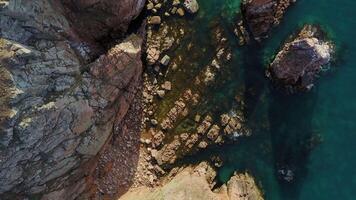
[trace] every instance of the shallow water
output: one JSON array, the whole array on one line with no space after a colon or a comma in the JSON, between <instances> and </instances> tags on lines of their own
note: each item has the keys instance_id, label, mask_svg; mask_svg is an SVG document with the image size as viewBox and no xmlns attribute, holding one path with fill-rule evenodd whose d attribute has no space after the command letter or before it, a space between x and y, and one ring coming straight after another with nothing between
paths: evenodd
<instances>
[{"instance_id":1,"label":"shallow water","mask_svg":"<svg viewBox=\"0 0 356 200\"><path fill-rule=\"evenodd\" d=\"M271 37L267 41L260 45L253 44L247 47L237 47L237 40L230 31L235 14L239 7L240 0L200 0L200 10L198 15L189 22L193 29L194 45L209 49L209 37L207 33L211 21L218 18L220 23L230 34L228 38L234 51L233 62L227 67L228 73L217 77L223 81L210 88L204 99L208 99L203 109L211 109L219 114L231 108L235 94L242 89L245 97L247 122L252 131L252 137L243 138L235 144L213 149L209 152L204 152L200 156L216 153L224 157L224 165L219 171L219 181L223 182L227 181L234 171L248 171L254 175L264 192L267 199L273 200L284 199L356 199L356 193L356 98L355 86L356 82L356 44L354 40L356 28L356 1L346 0L300 0L290 9L280 26L274 30ZM318 23L326 30L337 46L338 53L336 61L331 66L331 70L322 74L313 90L307 94L291 95L285 95L275 90L265 78L264 73L266 64L285 40L305 23ZM293 182L283 181L277 173L279 169L290 169L295 173ZM196 60L196 69L205 65L206 60L203 55Z\"/></svg>"},{"instance_id":2,"label":"shallow water","mask_svg":"<svg viewBox=\"0 0 356 200\"><path fill-rule=\"evenodd\" d=\"M356 2L348 0L299 0L287 14L280 26L273 31L272 37L259 46L253 46L235 50L235 54L243 61L233 65L232 72L243 73L235 77L241 77L246 90L255 91L246 95L248 124L252 127L253 136L242 139L236 144L214 150L224 156L225 163L219 172L220 181L225 182L235 170L251 172L256 177L264 192L267 199L356 199L356 177L355 173L356 159L356 95L355 90L356 78L356 45L354 32L356 28L356 15L353 11L356 7ZM264 78L264 66L288 36L296 31L305 23L316 23L321 25L328 33L337 45L338 53L336 62L332 64L331 70L323 74L317 82L316 86L310 93L297 95L283 95L273 89L268 81ZM214 9L221 7L220 11L228 15L233 14L230 9L235 9L239 1L225 1L223 6L220 1L204 1L202 9ZM284 167L294 170L294 181L288 182L280 179L276 171ZM230 90L237 84L227 83L223 90ZM241 80L234 80L239 85ZM219 92L215 98L220 97Z\"/></svg>"}]
</instances>

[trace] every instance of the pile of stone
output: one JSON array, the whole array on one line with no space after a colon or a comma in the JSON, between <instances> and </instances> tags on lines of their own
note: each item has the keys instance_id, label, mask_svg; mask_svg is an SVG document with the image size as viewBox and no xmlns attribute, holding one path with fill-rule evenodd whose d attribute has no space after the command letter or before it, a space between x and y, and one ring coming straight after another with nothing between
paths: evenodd
<instances>
[{"instance_id":1,"label":"pile of stone","mask_svg":"<svg viewBox=\"0 0 356 200\"><path fill-rule=\"evenodd\" d=\"M195 105L198 103L199 95L197 94L193 94L191 90L187 89L182 95L174 104L174 105L167 114L165 118L163 120L161 124L161 128L165 130L172 129L174 126L177 120L181 117L186 117L189 113L188 106L186 105L190 104Z\"/></svg>"},{"instance_id":2,"label":"pile of stone","mask_svg":"<svg viewBox=\"0 0 356 200\"><path fill-rule=\"evenodd\" d=\"M164 166L172 164L176 162L176 160L188 154L194 153L200 149L204 149L211 145L216 144L220 145L224 143L228 139L235 139L243 135L249 135L248 131L244 130L242 125L243 121L242 117L235 114L221 114L221 120L220 124L215 124L213 119L210 115L206 115L202 121L200 121L200 115L197 115L196 119L197 125L196 132L192 133L182 133L175 136L171 142L164 145L160 148L152 150L152 156L155 160L160 166ZM160 142L160 147L162 144Z\"/></svg>"},{"instance_id":3,"label":"pile of stone","mask_svg":"<svg viewBox=\"0 0 356 200\"><path fill-rule=\"evenodd\" d=\"M209 65L207 65L195 79L195 84L198 85L205 84L203 85L208 85L214 81L215 77L219 70L231 60L232 56L231 50L228 46L228 41L224 31L223 30L220 26L217 26L213 32L213 36L214 40L213 43L216 48L215 53L215 55Z\"/></svg>"}]
</instances>

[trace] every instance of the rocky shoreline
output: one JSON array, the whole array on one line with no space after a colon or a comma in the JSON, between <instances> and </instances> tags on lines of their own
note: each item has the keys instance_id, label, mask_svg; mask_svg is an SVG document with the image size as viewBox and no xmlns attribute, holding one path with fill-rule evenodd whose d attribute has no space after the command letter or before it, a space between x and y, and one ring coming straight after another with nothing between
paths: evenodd
<instances>
[{"instance_id":1,"label":"rocky shoreline","mask_svg":"<svg viewBox=\"0 0 356 200\"><path fill-rule=\"evenodd\" d=\"M225 163L219 156L212 156L209 161L192 164L180 163L183 159L214 147L236 142L242 137L249 137L252 133L247 125L243 95L237 94L232 108L219 114L201 108L210 89L220 81L221 76L233 59L233 48L230 35L235 34L239 45L246 46L253 40L259 43L266 40L295 0L246 0L241 3L233 33L228 33L216 18L207 34L211 37L212 52L195 45L190 36L195 30L186 23L195 19L201 11L197 0L171 0L80 1L76 2L64 0L53 1L39 0L28 2L9 0L0 5L0 85L2 93L1 101L0 170L0 199L18 199L35 198L43 200L52 199L144 199L222 199L238 200L247 199L258 200L263 199L263 193L251 175L247 173L236 172L227 183L218 188L215 182L217 169ZM332 59L333 46L319 26L305 25L297 35L286 41L267 69L266 75L275 83L291 91L311 90L315 78ZM130 30L130 23L138 17L143 12L144 18L137 30ZM205 65L197 67L194 59L202 56L206 58ZM33 20L22 20L25 16Z\"/></svg>"}]
</instances>

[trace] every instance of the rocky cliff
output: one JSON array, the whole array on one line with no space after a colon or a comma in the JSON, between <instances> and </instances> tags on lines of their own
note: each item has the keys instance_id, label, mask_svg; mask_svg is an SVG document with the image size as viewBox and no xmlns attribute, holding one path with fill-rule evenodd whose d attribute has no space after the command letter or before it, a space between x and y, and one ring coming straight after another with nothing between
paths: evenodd
<instances>
[{"instance_id":1,"label":"rocky cliff","mask_svg":"<svg viewBox=\"0 0 356 200\"><path fill-rule=\"evenodd\" d=\"M137 17L144 4L144 0L132 0L110 1L106 0L84 1L54 0L13 0L0 2L0 92L0 199L15 198L11 194L40 197L45 193L55 192L42 198L47 199L73 199L86 187L83 177L88 176L95 166L97 156L111 136L116 125L124 118L140 82L142 69L141 52L142 38L136 34L123 38L131 20ZM116 42L108 49L100 42L106 38Z\"/></svg>"}]
</instances>

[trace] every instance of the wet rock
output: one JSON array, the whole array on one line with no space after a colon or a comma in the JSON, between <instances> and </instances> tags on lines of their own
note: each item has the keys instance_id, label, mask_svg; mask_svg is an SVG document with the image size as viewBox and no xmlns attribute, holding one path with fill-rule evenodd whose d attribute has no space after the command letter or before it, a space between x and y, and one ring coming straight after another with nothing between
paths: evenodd
<instances>
[{"instance_id":1,"label":"wet rock","mask_svg":"<svg viewBox=\"0 0 356 200\"><path fill-rule=\"evenodd\" d=\"M333 50L332 44L325 39L325 34L318 26L306 25L294 39L290 42L285 43L282 48L268 68L267 75L269 77L276 82L285 87L292 90L309 90L313 87L315 78L321 71L323 66L327 65L330 61Z\"/></svg>"}]
</instances>

